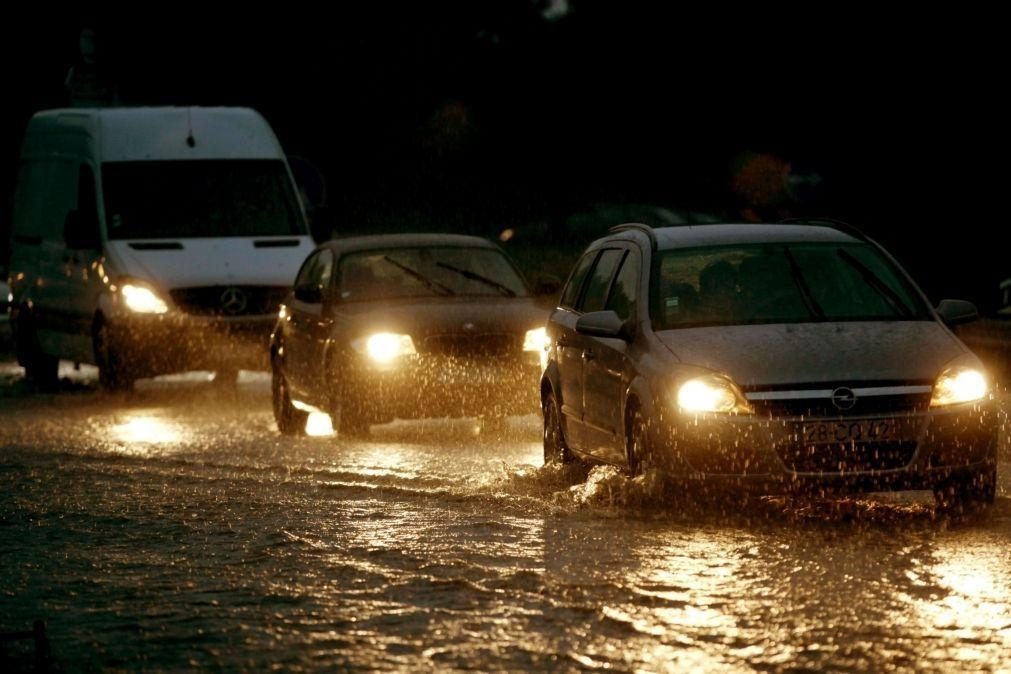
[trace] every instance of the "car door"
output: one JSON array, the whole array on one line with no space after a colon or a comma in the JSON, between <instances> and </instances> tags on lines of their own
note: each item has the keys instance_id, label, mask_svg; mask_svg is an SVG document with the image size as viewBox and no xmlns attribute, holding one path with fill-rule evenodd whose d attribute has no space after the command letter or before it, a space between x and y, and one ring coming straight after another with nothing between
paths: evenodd
<instances>
[{"instance_id":1,"label":"car door","mask_svg":"<svg viewBox=\"0 0 1011 674\"><path fill-rule=\"evenodd\" d=\"M284 346L285 350L284 365L289 384L303 399L312 397L313 376L317 367L314 360L319 323L323 321L324 290L323 279L332 275L333 253L325 249L313 253L303 265L296 278L289 308L290 317Z\"/></svg>"},{"instance_id":2,"label":"car door","mask_svg":"<svg viewBox=\"0 0 1011 674\"><path fill-rule=\"evenodd\" d=\"M578 318L576 308L579 302L585 280L600 253L598 249L585 254L576 265L562 293L557 311L553 314L549 328L549 337L553 342L558 370L558 399L565 438L570 447L577 448L581 446L580 439L582 408L582 349L578 346L575 325Z\"/></svg>"},{"instance_id":3,"label":"car door","mask_svg":"<svg viewBox=\"0 0 1011 674\"><path fill-rule=\"evenodd\" d=\"M586 368L588 360L593 360L595 352L594 338L578 333L575 329L575 321L573 321L571 334L567 338L565 346L566 354L564 363L568 366L570 380L568 384L569 392L568 405L578 406L578 417L574 412L570 418L575 429L574 438L567 438L572 446L579 451L593 452L592 431L586 423ZM625 252L622 248L606 248L599 253L586 279L576 311L576 321L578 316L591 311L598 311L603 308L616 270ZM563 399L565 394L565 387L563 383Z\"/></svg>"},{"instance_id":4,"label":"car door","mask_svg":"<svg viewBox=\"0 0 1011 674\"><path fill-rule=\"evenodd\" d=\"M623 391L631 376L627 352L629 344L621 338L587 337L586 354L584 358L584 422L588 447L593 454L606 461L619 462L624 458L622 411ZM642 267L641 256L637 249L630 247L624 254L602 309L614 311L626 324L633 324L636 318L637 302Z\"/></svg>"}]
</instances>

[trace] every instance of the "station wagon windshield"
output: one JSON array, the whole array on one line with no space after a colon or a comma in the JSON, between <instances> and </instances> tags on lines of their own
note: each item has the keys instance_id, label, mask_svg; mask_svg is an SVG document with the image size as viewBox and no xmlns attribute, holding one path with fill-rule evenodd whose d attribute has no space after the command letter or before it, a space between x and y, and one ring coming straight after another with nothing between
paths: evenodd
<instances>
[{"instance_id":1,"label":"station wagon windshield","mask_svg":"<svg viewBox=\"0 0 1011 674\"><path fill-rule=\"evenodd\" d=\"M276 160L202 160L198 161L151 161L107 162L101 167L109 238L130 239L302 235L306 232L284 163Z\"/></svg>"},{"instance_id":2,"label":"station wagon windshield","mask_svg":"<svg viewBox=\"0 0 1011 674\"><path fill-rule=\"evenodd\" d=\"M655 329L710 325L875 320L927 320L929 314L922 300L899 270L871 244L796 243L792 244L760 244L698 248L662 252L659 266L653 317Z\"/></svg>"},{"instance_id":3,"label":"station wagon windshield","mask_svg":"<svg viewBox=\"0 0 1011 674\"><path fill-rule=\"evenodd\" d=\"M413 248L395 248L354 252L343 256L340 266L339 293L342 301L356 301L412 297L468 295L508 297L527 296L524 282L508 259L498 251L490 248L432 246Z\"/></svg>"}]
</instances>

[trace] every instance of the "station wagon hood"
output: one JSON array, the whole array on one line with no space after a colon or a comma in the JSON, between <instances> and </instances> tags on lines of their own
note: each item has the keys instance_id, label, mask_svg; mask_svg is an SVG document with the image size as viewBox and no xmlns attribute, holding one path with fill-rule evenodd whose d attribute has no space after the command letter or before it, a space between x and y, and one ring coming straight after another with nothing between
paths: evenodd
<instances>
[{"instance_id":1,"label":"station wagon hood","mask_svg":"<svg viewBox=\"0 0 1011 674\"><path fill-rule=\"evenodd\" d=\"M891 322L845 322L704 327L662 331L656 334L680 361L726 373L742 386L752 386L849 381L933 381L946 364L968 350L941 325L932 321L895 321Z\"/></svg>"},{"instance_id":2,"label":"station wagon hood","mask_svg":"<svg viewBox=\"0 0 1011 674\"><path fill-rule=\"evenodd\" d=\"M105 244L115 270L119 273L149 281L163 289L209 286L236 285L290 286L302 262L314 247L308 235L283 237L246 237L137 240L112 240Z\"/></svg>"},{"instance_id":3,"label":"station wagon hood","mask_svg":"<svg viewBox=\"0 0 1011 674\"><path fill-rule=\"evenodd\" d=\"M480 334L520 332L545 325L549 311L537 306L531 298L460 297L429 300L408 300L397 302L359 302L337 305L336 314L348 321L354 331L368 332L387 331L408 334L415 336L464 333Z\"/></svg>"}]
</instances>

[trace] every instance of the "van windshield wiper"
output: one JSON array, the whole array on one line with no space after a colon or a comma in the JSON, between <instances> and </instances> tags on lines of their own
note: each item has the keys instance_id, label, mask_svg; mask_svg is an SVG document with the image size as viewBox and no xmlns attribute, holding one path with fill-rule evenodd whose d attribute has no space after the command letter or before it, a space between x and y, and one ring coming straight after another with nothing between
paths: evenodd
<instances>
[{"instance_id":1,"label":"van windshield wiper","mask_svg":"<svg viewBox=\"0 0 1011 674\"><path fill-rule=\"evenodd\" d=\"M913 317L913 311L904 303L899 295L860 261L847 251L839 249L837 255L861 274L864 280L882 296L890 306L902 316L908 318Z\"/></svg>"},{"instance_id":2,"label":"van windshield wiper","mask_svg":"<svg viewBox=\"0 0 1011 674\"><path fill-rule=\"evenodd\" d=\"M420 282L435 294L450 295L456 294L452 289L431 279L417 271L399 262L385 254L382 259L387 262L395 266L402 271Z\"/></svg>"},{"instance_id":3,"label":"van windshield wiper","mask_svg":"<svg viewBox=\"0 0 1011 674\"><path fill-rule=\"evenodd\" d=\"M499 282L472 271L466 270L444 262L437 262L436 266L455 272L470 280L477 281L495 289L503 295L507 297L516 297L516 292Z\"/></svg>"}]
</instances>

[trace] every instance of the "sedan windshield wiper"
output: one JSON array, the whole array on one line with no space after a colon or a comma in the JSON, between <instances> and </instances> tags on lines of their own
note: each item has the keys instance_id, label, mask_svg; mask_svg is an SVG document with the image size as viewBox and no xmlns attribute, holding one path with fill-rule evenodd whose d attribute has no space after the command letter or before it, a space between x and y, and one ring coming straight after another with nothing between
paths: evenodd
<instances>
[{"instance_id":1,"label":"sedan windshield wiper","mask_svg":"<svg viewBox=\"0 0 1011 674\"><path fill-rule=\"evenodd\" d=\"M815 299L798 264L789 249L784 248L784 253L790 265L792 277L801 292L804 301L810 313L816 318L823 321L825 317L824 311Z\"/></svg>"},{"instance_id":2,"label":"sedan windshield wiper","mask_svg":"<svg viewBox=\"0 0 1011 674\"><path fill-rule=\"evenodd\" d=\"M399 262L385 254L382 259L387 262L395 266L402 271L423 284L435 294L450 295L456 294L452 289L431 279L417 271Z\"/></svg>"},{"instance_id":3,"label":"sedan windshield wiper","mask_svg":"<svg viewBox=\"0 0 1011 674\"><path fill-rule=\"evenodd\" d=\"M482 283L495 289L505 296L510 297L516 297L516 292L495 280L465 269L460 268L443 262L437 262L436 266L455 272L470 280L476 281Z\"/></svg>"},{"instance_id":4,"label":"sedan windshield wiper","mask_svg":"<svg viewBox=\"0 0 1011 674\"><path fill-rule=\"evenodd\" d=\"M864 280L882 296L892 308L905 318L913 317L913 312L902 300L897 293L854 256L845 250L839 249L837 255L861 274Z\"/></svg>"}]
</instances>

